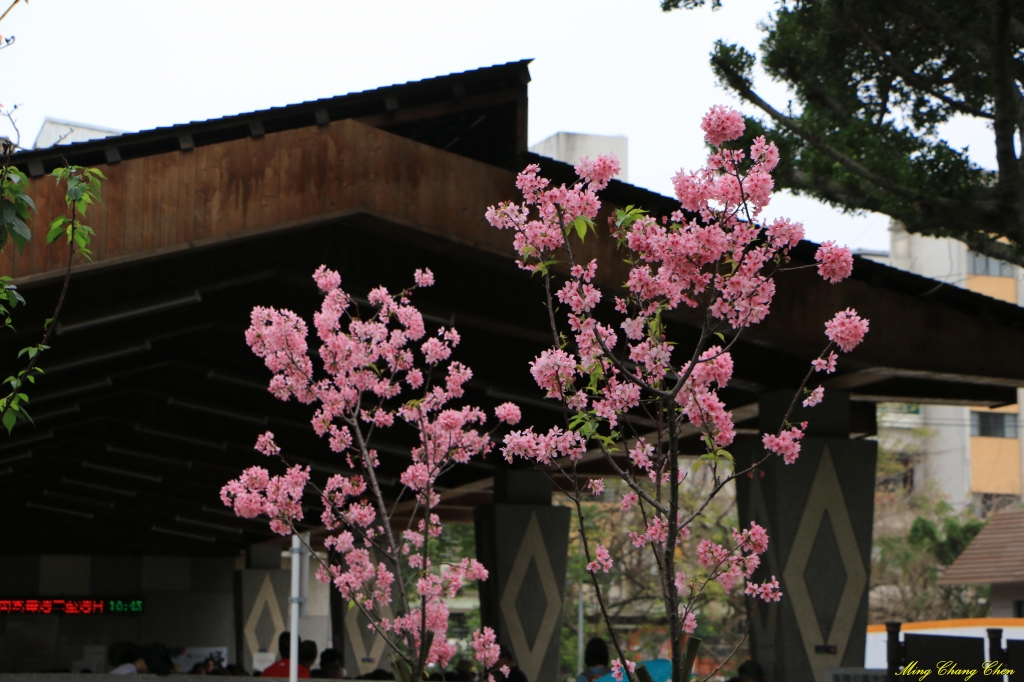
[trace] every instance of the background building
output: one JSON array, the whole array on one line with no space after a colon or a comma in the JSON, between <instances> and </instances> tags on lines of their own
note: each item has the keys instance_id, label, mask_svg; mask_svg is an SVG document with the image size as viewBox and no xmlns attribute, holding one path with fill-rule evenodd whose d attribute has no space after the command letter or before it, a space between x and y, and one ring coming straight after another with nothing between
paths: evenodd
<instances>
[{"instance_id":1,"label":"background building","mask_svg":"<svg viewBox=\"0 0 1024 682\"><path fill-rule=\"evenodd\" d=\"M933 484L957 510L972 506L977 513L984 514L1022 498L1022 456L1018 403L989 408L965 404L960 406L915 403L881 404L879 408L879 437L886 446L901 451L908 464L906 483L919 490ZM1018 305L1024 300L1024 271L1017 266L973 252L964 243L948 238L938 238L909 233L895 222L891 228L891 249L890 253L862 252L863 257L936 280L936 292L943 287L960 287L997 299ZM959 351L966 354L985 352L984 348L965 346Z\"/></svg>"}]
</instances>

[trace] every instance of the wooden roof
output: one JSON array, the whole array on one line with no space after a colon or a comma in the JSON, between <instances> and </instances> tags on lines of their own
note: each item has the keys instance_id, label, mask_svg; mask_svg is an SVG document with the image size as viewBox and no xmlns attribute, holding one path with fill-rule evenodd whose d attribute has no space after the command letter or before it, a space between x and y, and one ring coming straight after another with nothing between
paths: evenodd
<instances>
[{"instance_id":1,"label":"wooden roof","mask_svg":"<svg viewBox=\"0 0 1024 682\"><path fill-rule=\"evenodd\" d=\"M515 171L539 158L526 152L526 62L345 97L17 155L19 166L47 169L63 157L75 164L97 164L107 176L103 205L89 211L89 222L96 230L94 263L77 263L68 299L31 404L36 427L24 423L0 443L0 511L7 521L5 540L25 552L231 552L269 536L266 524L239 520L219 505L218 488L243 468L264 461L251 449L257 432L273 429L285 448L320 477L346 468L310 430L308 408L274 400L266 391L269 374L244 344L243 335L253 305L285 306L308 318L320 302L310 274L322 262L340 271L346 288L358 296L375 286L405 287L415 267L432 267L439 283L417 298L432 324L458 327L464 339L455 356L476 372L466 399L487 408L511 399L523 407L524 421L544 430L561 418L555 404L541 400L526 364L550 343L539 283L515 267L510 234L491 229L482 218L487 205L515 197ZM872 333L825 386L850 391L854 408L852 432L874 433L874 402L884 400L994 405L1013 402L1024 379L1024 309L857 258L853 278L839 287L826 284L808 268L778 280L778 303L765 323L750 330L734 347L735 379L721 395L736 416L741 438L755 438L758 394L794 385L823 345L823 324L837 310L853 305L872 320ZM0 340L0 358L36 340L60 290L62 262L37 237L22 256L0 255L0 272L15 275L30 304L16 313L18 334ZM475 506L489 501L496 457L454 470L442 480L442 515L468 521ZM387 496L398 496L397 474L406 466L412 434L396 432L379 445ZM614 181L602 195L608 204L644 206L660 217L677 207L675 200ZM625 278L606 240L588 240L584 256L603 259L601 285L616 288ZM51 179L34 180L37 235L62 203ZM693 342L700 325L682 310L669 326L679 344ZM542 171L559 182L572 180L572 167L543 158ZM813 263L814 246L806 242L793 253L796 262Z\"/></svg>"},{"instance_id":2,"label":"wooden roof","mask_svg":"<svg viewBox=\"0 0 1024 682\"><path fill-rule=\"evenodd\" d=\"M938 584L947 585L967 584L976 585L986 585L1000 583L1024 582L1024 509L1004 510L993 515L985 526L968 546L938 580Z\"/></svg>"}]
</instances>

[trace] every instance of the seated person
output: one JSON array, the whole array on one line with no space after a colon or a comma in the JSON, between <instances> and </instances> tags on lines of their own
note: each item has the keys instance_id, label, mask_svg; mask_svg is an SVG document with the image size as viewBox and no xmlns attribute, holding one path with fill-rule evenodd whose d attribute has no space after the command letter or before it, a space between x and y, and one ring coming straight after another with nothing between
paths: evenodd
<instances>
[{"instance_id":1,"label":"seated person","mask_svg":"<svg viewBox=\"0 0 1024 682\"><path fill-rule=\"evenodd\" d=\"M748 660L739 666L737 677L732 678L729 682L760 682L763 678L763 670L760 664L752 660Z\"/></svg>"},{"instance_id":2,"label":"seated person","mask_svg":"<svg viewBox=\"0 0 1024 682\"><path fill-rule=\"evenodd\" d=\"M281 657L278 661L269 666L261 672L261 677L277 677L288 678L290 675L290 633L286 631L279 635L278 646ZM305 679L311 678L309 668L302 664L302 647L300 643L299 653L298 678ZM316 657L315 648L315 643L313 643L314 650L313 657L314 662ZM312 660L308 663L312 664Z\"/></svg>"},{"instance_id":3,"label":"seated person","mask_svg":"<svg viewBox=\"0 0 1024 682\"><path fill-rule=\"evenodd\" d=\"M335 649L331 648L327 648L321 653L319 669L311 671L312 676L317 678L332 679L340 679L344 678L345 671L343 667L341 654Z\"/></svg>"},{"instance_id":4,"label":"seated person","mask_svg":"<svg viewBox=\"0 0 1024 682\"><path fill-rule=\"evenodd\" d=\"M609 652L607 644L600 637L594 637L587 644L584 655L584 659L585 669L577 676L577 682L591 682L610 673L609 662Z\"/></svg>"}]
</instances>

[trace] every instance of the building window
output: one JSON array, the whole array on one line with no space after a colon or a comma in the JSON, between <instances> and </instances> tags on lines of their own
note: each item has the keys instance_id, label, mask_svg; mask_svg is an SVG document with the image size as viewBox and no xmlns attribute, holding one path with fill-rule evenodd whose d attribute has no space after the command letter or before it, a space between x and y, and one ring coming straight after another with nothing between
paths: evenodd
<instances>
[{"instance_id":1,"label":"building window","mask_svg":"<svg viewBox=\"0 0 1024 682\"><path fill-rule=\"evenodd\" d=\"M973 275L979 275L1003 277L1014 277L1014 266L1004 261L971 251L968 251L968 274Z\"/></svg>"},{"instance_id":2,"label":"building window","mask_svg":"<svg viewBox=\"0 0 1024 682\"><path fill-rule=\"evenodd\" d=\"M971 411L971 437L979 437L1018 438L1017 415L1009 413L981 412Z\"/></svg>"},{"instance_id":3,"label":"building window","mask_svg":"<svg viewBox=\"0 0 1024 682\"><path fill-rule=\"evenodd\" d=\"M1018 600L1014 602L1014 617L1019 618L1024 617L1024 601Z\"/></svg>"}]
</instances>

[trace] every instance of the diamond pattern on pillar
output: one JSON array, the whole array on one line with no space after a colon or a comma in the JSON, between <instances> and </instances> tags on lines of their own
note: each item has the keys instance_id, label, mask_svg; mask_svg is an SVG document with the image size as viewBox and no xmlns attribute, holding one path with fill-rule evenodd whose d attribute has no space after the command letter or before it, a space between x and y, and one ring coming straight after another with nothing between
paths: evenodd
<instances>
[{"instance_id":1,"label":"diamond pattern on pillar","mask_svg":"<svg viewBox=\"0 0 1024 682\"><path fill-rule=\"evenodd\" d=\"M367 626L369 622L362 613L359 608L354 605L350 605L345 614L345 624L346 634L355 659L355 666L358 670L358 675L366 675L381 667L382 658L388 643L377 631L371 631ZM380 610L382 615L390 620L393 616L393 612L390 605L384 605ZM367 648L366 639L368 634L372 643Z\"/></svg>"},{"instance_id":2,"label":"diamond pattern on pillar","mask_svg":"<svg viewBox=\"0 0 1024 682\"><path fill-rule=\"evenodd\" d=\"M754 610L751 625L757 650L754 658L767 670L771 670L775 660L776 632L780 604L775 602L765 602L758 600L751 600ZM749 505L751 520L765 528L771 539L774 532L764 498L763 481L758 475L751 479L749 490ZM781 575L775 542L770 541L764 559L765 577Z\"/></svg>"},{"instance_id":3,"label":"diamond pattern on pillar","mask_svg":"<svg viewBox=\"0 0 1024 682\"><path fill-rule=\"evenodd\" d=\"M250 655L260 651L262 645L256 631L264 612L268 613L273 626L273 633L270 641L266 646L266 650L277 654L278 640L279 636L285 630L285 626L279 603L268 572L265 576L247 619L243 632Z\"/></svg>"},{"instance_id":4,"label":"diamond pattern on pillar","mask_svg":"<svg viewBox=\"0 0 1024 682\"><path fill-rule=\"evenodd\" d=\"M517 664L531 682L537 679L553 635L560 621L562 600L537 517L533 512L509 574L501 600L501 611L506 623ZM545 599L543 613L531 646L517 607L518 598L531 563L536 570L543 593L530 595L533 600Z\"/></svg>"},{"instance_id":5,"label":"diamond pattern on pillar","mask_svg":"<svg viewBox=\"0 0 1024 682\"><path fill-rule=\"evenodd\" d=\"M847 578L847 574L829 515L827 510L822 517L807 565L803 574L821 631L822 640L827 642Z\"/></svg>"},{"instance_id":6,"label":"diamond pattern on pillar","mask_svg":"<svg viewBox=\"0 0 1024 682\"><path fill-rule=\"evenodd\" d=\"M830 451L826 445L823 451L793 543L783 575L785 583L783 589L791 603L811 669L816 680L824 680L824 669L840 667L868 578ZM827 570L830 574L841 575L844 571L846 577L839 596L831 623L819 623L818 609L806 579L812 575L807 571L823 523L828 523L838 551L830 559L815 557L816 562L828 561L827 569L820 563L818 571ZM815 653L815 645L828 644L836 646L836 654ZM823 632L828 634L827 641L822 641ZM832 566L834 561L840 562L842 567ZM816 582L820 575L815 575L811 581ZM820 595L817 584L814 593Z\"/></svg>"}]
</instances>

